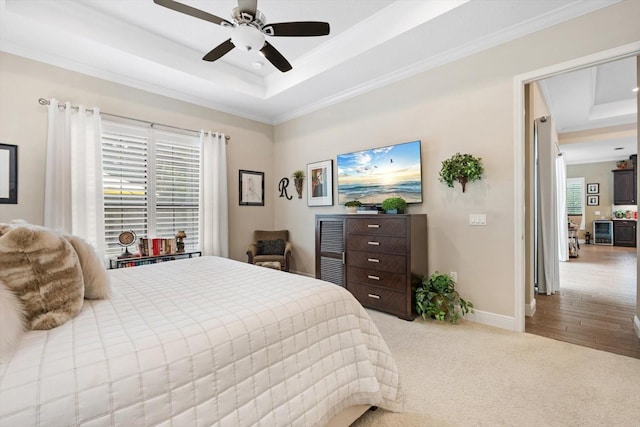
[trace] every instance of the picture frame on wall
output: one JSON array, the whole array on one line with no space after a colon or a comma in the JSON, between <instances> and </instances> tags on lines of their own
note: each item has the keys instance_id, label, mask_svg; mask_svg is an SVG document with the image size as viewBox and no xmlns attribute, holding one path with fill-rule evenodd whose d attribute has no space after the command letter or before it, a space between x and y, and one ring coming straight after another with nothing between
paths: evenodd
<instances>
[{"instance_id":1,"label":"picture frame on wall","mask_svg":"<svg viewBox=\"0 0 640 427\"><path fill-rule=\"evenodd\" d=\"M264 206L264 172L245 170L239 170L239 205L244 206Z\"/></svg>"},{"instance_id":2,"label":"picture frame on wall","mask_svg":"<svg viewBox=\"0 0 640 427\"><path fill-rule=\"evenodd\" d=\"M333 160L326 160L307 164L307 190L308 206L333 206Z\"/></svg>"},{"instance_id":3,"label":"picture frame on wall","mask_svg":"<svg viewBox=\"0 0 640 427\"><path fill-rule=\"evenodd\" d=\"M599 204L599 196L597 195L591 195L587 196L587 205L590 206L598 206Z\"/></svg>"},{"instance_id":4,"label":"picture frame on wall","mask_svg":"<svg viewBox=\"0 0 640 427\"><path fill-rule=\"evenodd\" d=\"M599 183L588 183L587 186L587 194L598 194L599 192Z\"/></svg>"},{"instance_id":5,"label":"picture frame on wall","mask_svg":"<svg viewBox=\"0 0 640 427\"><path fill-rule=\"evenodd\" d=\"M0 204L18 204L18 160L17 145L1 144L0 142Z\"/></svg>"}]
</instances>

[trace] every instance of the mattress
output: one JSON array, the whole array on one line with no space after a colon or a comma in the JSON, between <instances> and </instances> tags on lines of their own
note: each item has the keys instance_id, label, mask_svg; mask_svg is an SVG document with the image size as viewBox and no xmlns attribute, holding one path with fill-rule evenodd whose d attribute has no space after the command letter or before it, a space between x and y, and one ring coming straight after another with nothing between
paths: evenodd
<instances>
[{"instance_id":1,"label":"mattress","mask_svg":"<svg viewBox=\"0 0 640 427\"><path fill-rule=\"evenodd\" d=\"M13 358L0 366L0 426L132 426L161 425L196 426L322 426L348 406L367 404L392 409L397 406L399 377L396 364L377 328L361 305L343 288L323 281L216 257L203 257L110 271L114 295L109 300L85 301L81 313L71 321L50 331L30 331L24 335Z\"/></svg>"}]
</instances>

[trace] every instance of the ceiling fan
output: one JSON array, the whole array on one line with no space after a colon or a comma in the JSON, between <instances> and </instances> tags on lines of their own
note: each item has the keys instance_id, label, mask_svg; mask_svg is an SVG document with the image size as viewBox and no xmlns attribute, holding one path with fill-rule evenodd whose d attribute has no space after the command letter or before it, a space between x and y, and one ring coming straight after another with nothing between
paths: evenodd
<instances>
[{"instance_id":1,"label":"ceiling fan","mask_svg":"<svg viewBox=\"0 0 640 427\"><path fill-rule=\"evenodd\" d=\"M265 36L298 37L304 37L328 35L330 31L329 23L312 21L290 22L267 24L265 15L257 9L257 0L238 0L238 6L231 11L232 22L209 13L173 0L154 0L155 3L178 12L211 22L231 29L232 33L231 38L220 44L205 55L202 59L211 62L217 60L236 47L247 52L257 50L282 73L292 69L291 65L278 50L265 40Z\"/></svg>"}]
</instances>

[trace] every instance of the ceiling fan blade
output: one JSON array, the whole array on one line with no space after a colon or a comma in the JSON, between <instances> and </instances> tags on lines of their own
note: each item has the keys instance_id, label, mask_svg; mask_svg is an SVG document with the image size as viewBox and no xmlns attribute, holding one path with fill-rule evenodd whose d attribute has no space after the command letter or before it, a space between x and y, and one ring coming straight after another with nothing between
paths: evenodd
<instances>
[{"instance_id":1,"label":"ceiling fan blade","mask_svg":"<svg viewBox=\"0 0 640 427\"><path fill-rule=\"evenodd\" d=\"M222 18L192 7L178 2L173 0L154 0L154 3L172 10L192 16L210 22L220 25L224 25L233 26L232 23Z\"/></svg>"},{"instance_id":2,"label":"ceiling fan blade","mask_svg":"<svg viewBox=\"0 0 640 427\"><path fill-rule=\"evenodd\" d=\"M271 63L282 72L286 72L292 69L291 65L278 50L273 47L270 43L265 41L265 45L263 47L260 51L265 57Z\"/></svg>"},{"instance_id":3,"label":"ceiling fan blade","mask_svg":"<svg viewBox=\"0 0 640 427\"><path fill-rule=\"evenodd\" d=\"M254 19L256 17L257 5L257 0L238 0L238 9L240 13L247 13L251 15Z\"/></svg>"},{"instance_id":4,"label":"ceiling fan blade","mask_svg":"<svg viewBox=\"0 0 640 427\"><path fill-rule=\"evenodd\" d=\"M324 22L305 21L301 22L289 22L269 24L264 26L262 30L265 34L273 36L282 36L286 37L293 36L321 36L328 35L330 31L330 27L329 23Z\"/></svg>"},{"instance_id":5,"label":"ceiling fan blade","mask_svg":"<svg viewBox=\"0 0 640 427\"><path fill-rule=\"evenodd\" d=\"M230 38L213 49L202 58L203 60L207 61L212 62L220 58L234 48L234 44L231 42Z\"/></svg>"}]
</instances>

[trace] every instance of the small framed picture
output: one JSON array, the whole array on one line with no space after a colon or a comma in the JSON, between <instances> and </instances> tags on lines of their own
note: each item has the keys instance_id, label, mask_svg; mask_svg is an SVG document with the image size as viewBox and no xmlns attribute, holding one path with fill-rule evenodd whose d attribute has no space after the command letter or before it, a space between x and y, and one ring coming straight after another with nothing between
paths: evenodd
<instances>
[{"instance_id":1,"label":"small framed picture","mask_svg":"<svg viewBox=\"0 0 640 427\"><path fill-rule=\"evenodd\" d=\"M18 204L18 198L17 193L18 189L17 185L18 171L17 145L0 144L0 204Z\"/></svg>"},{"instance_id":2,"label":"small framed picture","mask_svg":"<svg viewBox=\"0 0 640 427\"><path fill-rule=\"evenodd\" d=\"M244 206L264 206L264 172L260 172L245 170L239 170L239 205Z\"/></svg>"},{"instance_id":3,"label":"small framed picture","mask_svg":"<svg viewBox=\"0 0 640 427\"><path fill-rule=\"evenodd\" d=\"M333 205L333 159L319 162L307 164L307 186L308 206L329 206Z\"/></svg>"},{"instance_id":4,"label":"small framed picture","mask_svg":"<svg viewBox=\"0 0 640 427\"><path fill-rule=\"evenodd\" d=\"M598 194L599 192L599 183L591 183L587 184L587 194Z\"/></svg>"},{"instance_id":5,"label":"small framed picture","mask_svg":"<svg viewBox=\"0 0 640 427\"><path fill-rule=\"evenodd\" d=\"M598 206L599 204L599 196L597 195L591 195L587 196L587 205L590 206Z\"/></svg>"}]
</instances>

